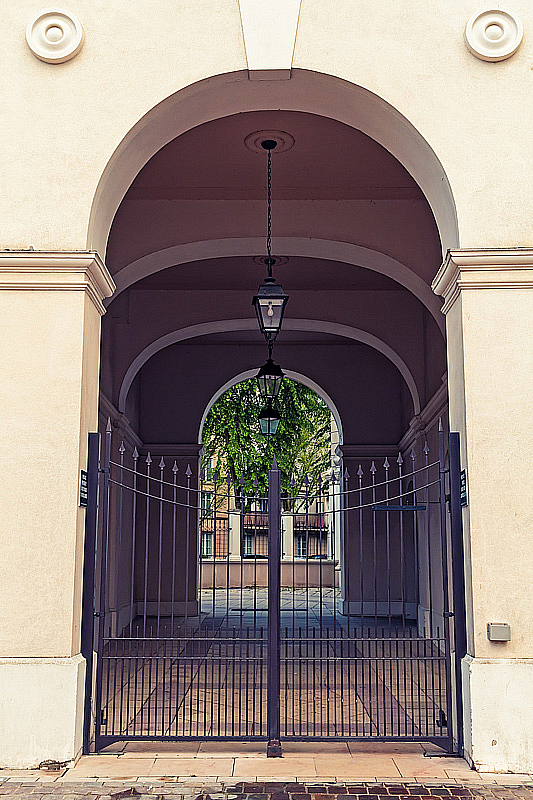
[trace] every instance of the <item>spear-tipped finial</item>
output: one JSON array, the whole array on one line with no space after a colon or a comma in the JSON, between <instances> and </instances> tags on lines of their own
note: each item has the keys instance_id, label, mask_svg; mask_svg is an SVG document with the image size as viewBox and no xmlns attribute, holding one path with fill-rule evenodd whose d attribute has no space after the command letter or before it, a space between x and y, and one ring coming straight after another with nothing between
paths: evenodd
<instances>
[{"instance_id":1,"label":"spear-tipped finial","mask_svg":"<svg viewBox=\"0 0 533 800\"><path fill-rule=\"evenodd\" d=\"M272 465L272 470L277 470L278 468L278 466L275 454L274 455Z\"/></svg>"},{"instance_id":2,"label":"spear-tipped finial","mask_svg":"<svg viewBox=\"0 0 533 800\"><path fill-rule=\"evenodd\" d=\"M401 452L399 452L398 457L396 460L396 462L400 467L403 463L403 458L401 454Z\"/></svg>"},{"instance_id":3,"label":"spear-tipped finial","mask_svg":"<svg viewBox=\"0 0 533 800\"><path fill-rule=\"evenodd\" d=\"M185 474L187 478L190 478L192 475L193 474L189 463L187 466L187 468Z\"/></svg>"},{"instance_id":4,"label":"spear-tipped finial","mask_svg":"<svg viewBox=\"0 0 533 800\"><path fill-rule=\"evenodd\" d=\"M259 482L257 476L258 475L255 475L253 483L255 489L257 490L259 486Z\"/></svg>"},{"instance_id":5,"label":"spear-tipped finial","mask_svg":"<svg viewBox=\"0 0 533 800\"><path fill-rule=\"evenodd\" d=\"M159 463L159 467L162 471L164 469L165 465L164 459L162 455Z\"/></svg>"},{"instance_id":6,"label":"spear-tipped finial","mask_svg":"<svg viewBox=\"0 0 533 800\"><path fill-rule=\"evenodd\" d=\"M441 432L443 431L443 428L442 417L439 417L438 431Z\"/></svg>"},{"instance_id":7,"label":"spear-tipped finial","mask_svg":"<svg viewBox=\"0 0 533 800\"><path fill-rule=\"evenodd\" d=\"M110 433L112 430L111 420L109 416L107 419L106 429L106 433Z\"/></svg>"},{"instance_id":8,"label":"spear-tipped finial","mask_svg":"<svg viewBox=\"0 0 533 800\"><path fill-rule=\"evenodd\" d=\"M172 471L175 475L178 471L178 468L176 460L175 459L172 469Z\"/></svg>"},{"instance_id":9,"label":"spear-tipped finial","mask_svg":"<svg viewBox=\"0 0 533 800\"><path fill-rule=\"evenodd\" d=\"M139 457L139 454L136 446L135 445L132 455L132 457L134 461L137 461Z\"/></svg>"},{"instance_id":10,"label":"spear-tipped finial","mask_svg":"<svg viewBox=\"0 0 533 800\"><path fill-rule=\"evenodd\" d=\"M121 443L118 449L119 453L122 455L125 451L126 450L123 439L122 441L121 439Z\"/></svg>"},{"instance_id":11,"label":"spear-tipped finial","mask_svg":"<svg viewBox=\"0 0 533 800\"><path fill-rule=\"evenodd\" d=\"M149 451L146 458L146 464L149 465L152 463L152 459Z\"/></svg>"},{"instance_id":12,"label":"spear-tipped finial","mask_svg":"<svg viewBox=\"0 0 533 800\"><path fill-rule=\"evenodd\" d=\"M429 452L429 448L428 443L426 438L424 445L423 452L427 455Z\"/></svg>"},{"instance_id":13,"label":"spear-tipped finial","mask_svg":"<svg viewBox=\"0 0 533 800\"><path fill-rule=\"evenodd\" d=\"M416 455L414 446L413 446L410 453L410 457L413 462L415 462L416 458Z\"/></svg>"},{"instance_id":14,"label":"spear-tipped finial","mask_svg":"<svg viewBox=\"0 0 533 800\"><path fill-rule=\"evenodd\" d=\"M244 473L241 474L240 483L240 484L242 488L245 484L245 477Z\"/></svg>"},{"instance_id":15,"label":"spear-tipped finial","mask_svg":"<svg viewBox=\"0 0 533 800\"><path fill-rule=\"evenodd\" d=\"M337 481L337 477L335 471L336 470L332 470L330 480L332 484L335 484Z\"/></svg>"},{"instance_id":16,"label":"spear-tipped finial","mask_svg":"<svg viewBox=\"0 0 533 800\"><path fill-rule=\"evenodd\" d=\"M377 469L373 460L370 468L370 472L373 476L377 471Z\"/></svg>"},{"instance_id":17,"label":"spear-tipped finial","mask_svg":"<svg viewBox=\"0 0 533 800\"><path fill-rule=\"evenodd\" d=\"M344 479L345 481L349 480L350 476L348 469L345 466L344 475Z\"/></svg>"},{"instance_id":18,"label":"spear-tipped finial","mask_svg":"<svg viewBox=\"0 0 533 800\"><path fill-rule=\"evenodd\" d=\"M364 473L361 464L359 464L358 469L356 474L360 479L363 475Z\"/></svg>"},{"instance_id":19,"label":"spear-tipped finial","mask_svg":"<svg viewBox=\"0 0 533 800\"><path fill-rule=\"evenodd\" d=\"M383 466L385 470L388 470L390 468L390 464L387 457L385 457L385 460Z\"/></svg>"}]
</instances>

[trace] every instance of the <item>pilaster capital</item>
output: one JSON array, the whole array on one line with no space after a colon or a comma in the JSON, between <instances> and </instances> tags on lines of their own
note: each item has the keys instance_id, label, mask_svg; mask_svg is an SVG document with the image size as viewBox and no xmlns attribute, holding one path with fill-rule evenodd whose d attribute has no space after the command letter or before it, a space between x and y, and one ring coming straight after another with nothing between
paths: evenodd
<instances>
[{"instance_id":1,"label":"pilaster capital","mask_svg":"<svg viewBox=\"0 0 533 800\"><path fill-rule=\"evenodd\" d=\"M337 447L337 453L342 455L345 459L372 459L388 457L392 455L397 455L399 451L398 444L392 443L390 444L378 444L374 445L364 444L342 444Z\"/></svg>"},{"instance_id":2,"label":"pilaster capital","mask_svg":"<svg viewBox=\"0 0 533 800\"><path fill-rule=\"evenodd\" d=\"M432 282L432 288L435 293L444 297L442 312L446 314L462 291L477 289L514 289L533 288L533 248L518 248L449 250L443 263Z\"/></svg>"},{"instance_id":3,"label":"pilaster capital","mask_svg":"<svg viewBox=\"0 0 533 800\"><path fill-rule=\"evenodd\" d=\"M102 260L96 251L65 251L49 252L25 250L17 251L0 251L0 290L37 291L81 291L86 292L95 305L100 314L105 314L103 299L112 295L115 289L114 281Z\"/></svg>"}]
</instances>

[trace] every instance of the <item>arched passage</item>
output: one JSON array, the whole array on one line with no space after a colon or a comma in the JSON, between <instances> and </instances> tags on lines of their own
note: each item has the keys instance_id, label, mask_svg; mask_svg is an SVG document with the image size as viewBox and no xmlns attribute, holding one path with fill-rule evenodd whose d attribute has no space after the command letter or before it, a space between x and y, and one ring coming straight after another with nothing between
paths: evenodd
<instances>
[{"instance_id":1,"label":"arched passage","mask_svg":"<svg viewBox=\"0 0 533 800\"><path fill-rule=\"evenodd\" d=\"M284 370L285 376L306 386L315 392L326 404L330 409L335 421L336 428L338 433L338 444L343 444L343 434L342 423L339 412L329 394L313 380L304 375L293 370ZM202 442L202 433L205 420L212 406L225 391L238 383L256 376L256 370L249 370L239 374L218 389L210 400L203 413L199 431L198 443Z\"/></svg>"},{"instance_id":2,"label":"arched passage","mask_svg":"<svg viewBox=\"0 0 533 800\"><path fill-rule=\"evenodd\" d=\"M179 342L205 335L216 333L238 331L253 331L257 328L255 320L223 320L215 322L202 324L171 332L153 342L140 353L130 365L123 379L119 394L118 408L121 413L125 412L128 393L139 371L150 358L165 348ZM322 332L345 337L366 344L382 353L391 361L401 374L410 392L415 416L420 412L420 400L416 383L408 367L402 360L387 344L371 334L355 328L337 323L317 320L295 320L287 319L284 324L285 330Z\"/></svg>"},{"instance_id":3,"label":"arched passage","mask_svg":"<svg viewBox=\"0 0 533 800\"><path fill-rule=\"evenodd\" d=\"M371 612L379 647L400 628L432 640L444 616L442 583L438 601L421 587L430 563L433 576L438 570L440 528L432 529L435 508L427 497L424 550L401 514L423 511L405 496L407 465L426 457L425 439L435 445L437 415L447 410L442 380L446 365L440 302L429 288L444 249L458 242L451 188L433 151L404 117L370 92L330 77L296 70L294 77L275 86L217 77L178 93L151 111L120 145L102 178L95 200L89 236L90 245L107 249L107 263L119 286L104 320L101 385L116 425L143 454L142 466L125 467L145 486L142 517L133 503L130 550L117 532L110 546L111 558L130 567L133 624L145 634L151 612L160 621L170 615L171 637L184 616L186 646L193 648L211 625L212 655L221 660L233 614L239 613L239 636L261 638L261 618L266 626L274 598L264 595L270 584L257 565L261 557L279 558L291 565L292 631L310 628L310 591L318 591L320 640L339 628L350 635L354 615L361 630ZM291 298L274 354L284 370L318 392L342 422L344 471L336 491L320 484L291 499L274 488L269 496L285 504L285 532L293 525L291 537L271 539L264 553L253 545L254 537L267 541L265 495L259 497L253 481L239 499L239 480L225 475L225 506L221 506L216 477L207 490L197 469L198 439L208 409L223 391L255 373L266 354L249 302L264 274L262 231L265 225L264 160L245 145L250 135L269 128L289 133L295 147L275 156L273 220L277 275ZM235 707L235 697L222 699L226 685L221 671L208 688L213 708ZM381 504L392 498L398 500L397 517L375 519ZM418 726L438 739L435 721L418 709ZM200 715L216 736L228 736L205 708ZM175 735L188 736L199 721L185 715ZM211 574L205 586L197 568L198 558L210 561ZM216 548L223 513L227 530L224 553ZM262 675L261 643L257 657L242 658ZM318 685L309 687L305 708L312 709ZM210 591L210 612L204 617L202 591ZM109 518L123 519L118 495ZM282 541L286 551L272 555L271 544ZM149 493L160 469L159 496ZM253 616L242 598L251 589ZM190 692L199 698L201 689L191 677ZM333 732L323 722L320 737ZM203 533L212 538L203 548Z\"/></svg>"},{"instance_id":4,"label":"arched passage","mask_svg":"<svg viewBox=\"0 0 533 800\"><path fill-rule=\"evenodd\" d=\"M246 74L234 73L212 77L192 85L167 98L145 114L121 142L111 157L96 190L88 228L87 246L105 254L110 227L118 207L137 174L158 150L185 131L212 120L233 114L266 109L288 109L319 114L342 122L364 132L381 144L400 161L421 187L433 211L439 231L443 253L458 245L458 229L454 203L449 181L435 153L413 125L396 109L368 90L333 76L294 68L290 80L249 82Z\"/></svg>"}]
</instances>

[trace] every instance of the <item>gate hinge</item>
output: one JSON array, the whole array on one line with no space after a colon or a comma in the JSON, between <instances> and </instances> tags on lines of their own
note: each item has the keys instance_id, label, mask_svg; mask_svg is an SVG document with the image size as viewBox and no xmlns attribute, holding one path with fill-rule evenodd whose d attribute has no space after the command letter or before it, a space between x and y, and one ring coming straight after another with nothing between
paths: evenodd
<instances>
[{"instance_id":1,"label":"gate hinge","mask_svg":"<svg viewBox=\"0 0 533 800\"><path fill-rule=\"evenodd\" d=\"M454 617L454 612L453 612L447 611L449 612L445 612L444 615L445 618L449 618Z\"/></svg>"},{"instance_id":2,"label":"gate hinge","mask_svg":"<svg viewBox=\"0 0 533 800\"><path fill-rule=\"evenodd\" d=\"M100 612L94 611L93 614L94 617L101 617Z\"/></svg>"}]
</instances>

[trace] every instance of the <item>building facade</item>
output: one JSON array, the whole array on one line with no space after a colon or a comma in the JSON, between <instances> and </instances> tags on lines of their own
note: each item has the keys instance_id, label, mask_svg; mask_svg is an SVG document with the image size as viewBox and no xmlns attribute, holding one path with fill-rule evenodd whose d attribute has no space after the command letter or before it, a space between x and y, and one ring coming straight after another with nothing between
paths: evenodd
<instances>
[{"instance_id":1,"label":"building facade","mask_svg":"<svg viewBox=\"0 0 533 800\"><path fill-rule=\"evenodd\" d=\"M182 474L198 458L201 423L217 392L253 373L264 358L249 300L263 276L265 165L261 142L267 135L279 143L273 158L273 252L279 257L277 272L291 296L276 356L288 374L318 390L340 416L343 460L352 476L368 458L417 451L436 441L439 422L461 436L461 462L469 487L463 514L468 649L462 664L465 755L476 767L496 771L533 771L533 724L531 423L533 288L531 103L533 4L519 0L511 8L473 7L462 0L403 3L377 9L369 0L270 0L194 0L120 3L77 0L64 9L42 9L32 0L23 0L2 10L4 56L0 278L1 372L0 765L30 767L46 759L69 760L81 753L86 662L80 649L85 511L78 503L80 471L87 467L87 436L110 417L115 441L173 457ZM507 623L510 641L489 640L487 624Z\"/></svg>"}]
</instances>

